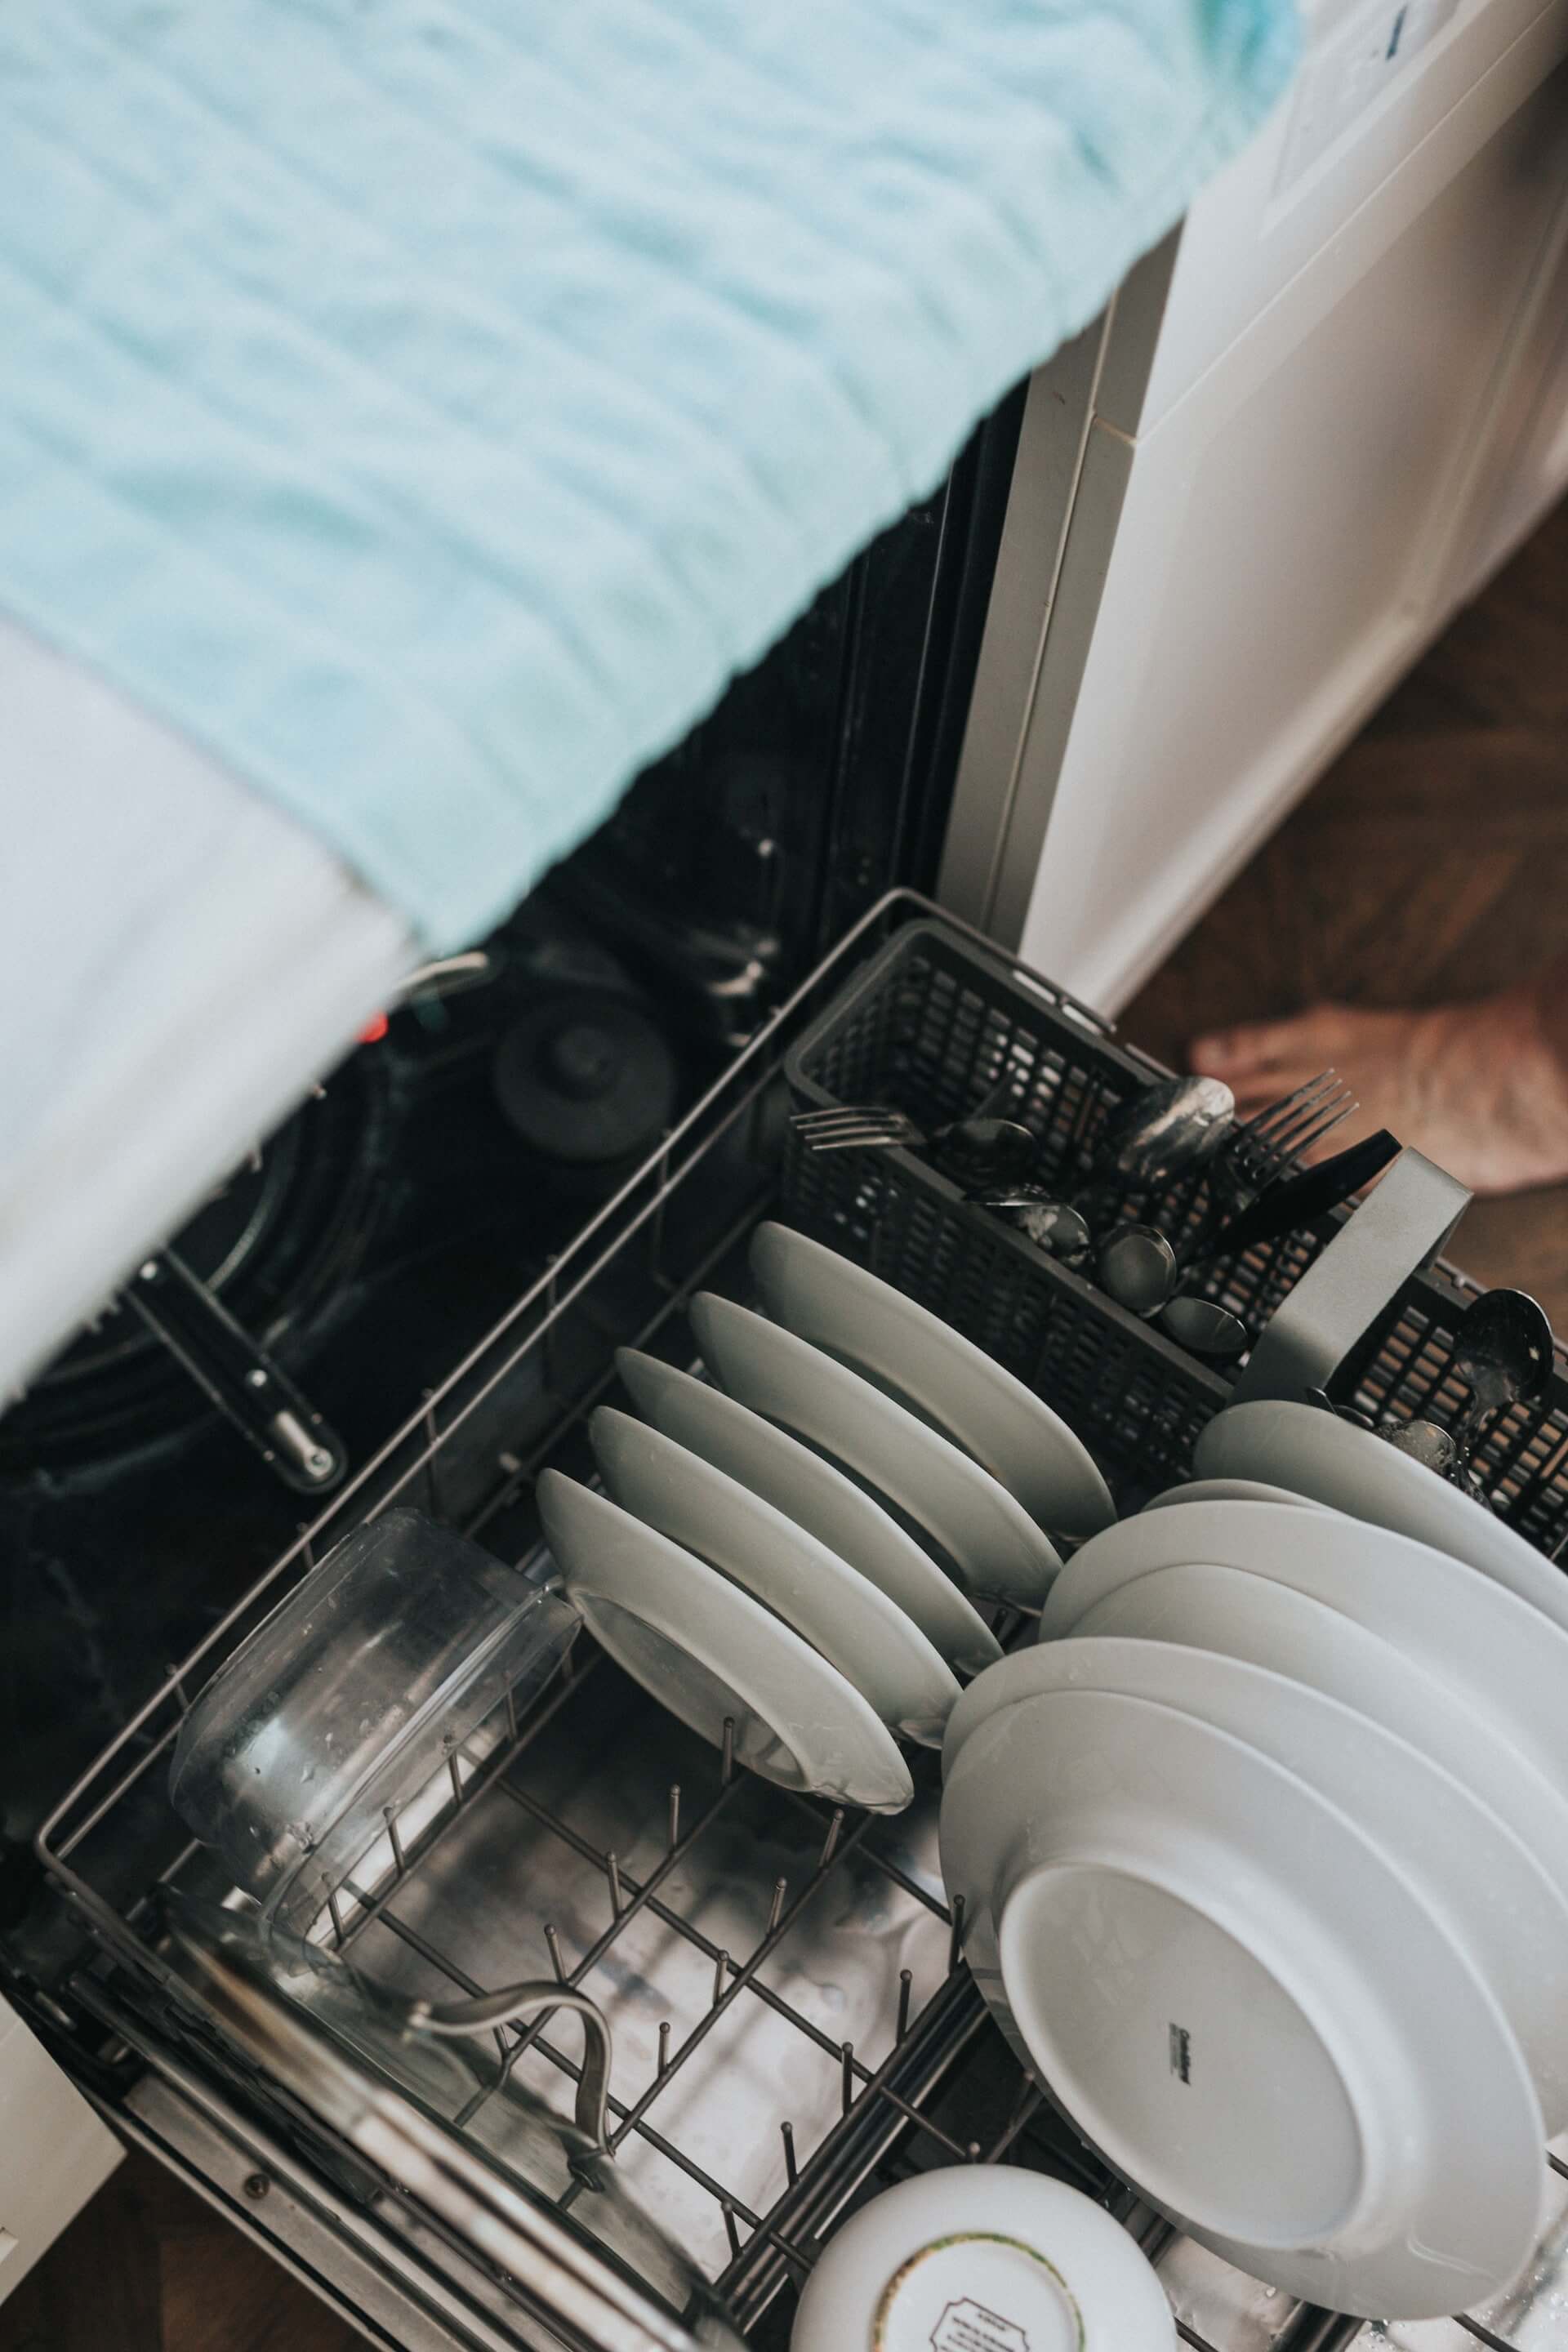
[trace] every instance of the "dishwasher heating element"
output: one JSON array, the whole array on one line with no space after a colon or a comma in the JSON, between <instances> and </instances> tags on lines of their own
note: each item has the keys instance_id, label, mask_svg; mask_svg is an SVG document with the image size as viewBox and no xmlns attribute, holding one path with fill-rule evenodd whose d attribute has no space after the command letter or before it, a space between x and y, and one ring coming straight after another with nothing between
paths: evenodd
<instances>
[{"instance_id":1,"label":"dishwasher heating element","mask_svg":"<svg viewBox=\"0 0 1568 2352\"><path fill-rule=\"evenodd\" d=\"M798 2289L836 2221L867 2191L925 2168L1005 2157L1053 2172L1102 2200L1159 2262L1191 2352L1325 2352L1356 2339L1362 2324L1297 2307L1182 2241L1089 2153L1006 2053L963 1964L964 1918L945 1898L936 1862L937 1758L915 1756L916 1803L896 1820L845 1813L762 1782L653 1706L583 1635L555 1684L521 1721L507 1703L448 1758L446 1780L388 1820L379 1864L336 1886L315 1934L409 1998L476 1997L522 1979L551 1976L597 2002L614 2032L609 2136L626 2179L664 2229L719 2285L752 2345L783 2347ZM704 1286L746 1296L745 1244L758 1219L779 1207L787 1051L855 968L926 903L899 893L867 917L569 1249L184 1660L57 1808L38 1835L39 1854L89 1937L64 1989L65 2010L95 2018L158 2075L205 2084L240 2133L247 2121L338 2189L369 2234L441 2281L450 2344L599 2345L524 2276L511 2275L349 2146L236 2047L173 1969L161 1919L164 1887L221 1902L228 1885L211 1853L188 1839L165 1798L169 1759L186 1709L212 1672L332 1542L395 1501L412 1503L534 1574L548 1573L531 1497L540 1468L589 1469L584 1416L616 1389L614 1350L626 1343L689 1366L689 1299ZM567 2115L583 2063L576 2023L564 2010L495 2032L489 2082L448 2123L490 2160L505 2147L502 2085L514 2077ZM1129 1507L1150 1489L1110 1424L1084 1431ZM1417 2344L1514 2341L1492 2318ZM1029 989L1093 1036L1104 1026L1029 975ZM1521 2293L1525 2317L1558 2275L1550 2264Z\"/></svg>"}]
</instances>

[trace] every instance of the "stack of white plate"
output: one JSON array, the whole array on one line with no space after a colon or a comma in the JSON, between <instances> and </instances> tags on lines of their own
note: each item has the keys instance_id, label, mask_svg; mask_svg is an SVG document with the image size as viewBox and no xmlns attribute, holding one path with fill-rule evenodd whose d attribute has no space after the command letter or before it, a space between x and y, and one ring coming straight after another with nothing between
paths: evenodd
<instances>
[{"instance_id":1,"label":"stack of white plate","mask_svg":"<svg viewBox=\"0 0 1568 2352\"><path fill-rule=\"evenodd\" d=\"M913 1783L899 1741L939 1745L963 1682L1001 1657L984 1609L1001 1603L1039 1609L1062 1565L1050 1532L1081 1538L1114 1522L1112 1498L1087 1452L1060 1419L992 1359L898 1291L824 1246L774 1223L755 1234L751 1261L769 1318L710 1293L694 1300L690 1320L714 1385L630 1349L616 1363L640 1418L600 1407L589 1426L604 1493L550 1471L538 1482L542 1517L567 1591L605 1649L685 1722L767 1779L868 1810L895 1811L910 1801Z\"/></svg>"},{"instance_id":2,"label":"stack of white plate","mask_svg":"<svg viewBox=\"0 0 1568 2352\"><path fill-rule=\"evenodd\" d=\"M1320 2305L1365 2316L1416 2319L1463 2311L1508 2285L1530 2255L1540 2219L1545 2137L1568 2124L1568 1589L1556 1571L1480 1506L1356 1426L1309 1407L1268 1402L1222 1413L1199 1442L1199 1481L1084 1545L1052 1587L1036 1646L1002 1661L971 1685L952 1715L944 1748L942 1870L966 1911L966 1954L1005 2032L1089 2142L1186 2231L1254 2275Z\"/></svg>"}]
</instances>

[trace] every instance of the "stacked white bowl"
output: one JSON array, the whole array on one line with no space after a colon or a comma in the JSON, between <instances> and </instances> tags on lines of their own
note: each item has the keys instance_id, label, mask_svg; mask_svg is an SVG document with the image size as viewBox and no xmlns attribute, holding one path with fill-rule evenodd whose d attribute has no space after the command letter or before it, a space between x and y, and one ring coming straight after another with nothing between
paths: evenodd
<instances>
[{"instance_id":1,"label":"stacked white bowl","mask_svg":"<svg viewBox=\"0 0 1568 2352\"><path fill-rule=\"evenodd\" d=\"M1568 2123L1568 1582L1483 1507L1363 1430L1307 1406L1250 1403L1219 1416L1199 1444L1200 1481L1085 1543L1053 1585L1037 1643L984 1672L953 1710L945 1739L941 1851L949 1892L965 1905L965 1952L1005 2032L1089 2142L1186 2231L1256 2276L1321 2305L1370 2317L1410 2320L1468 2310L1504 2288L1529 2258L1540 2222L1546 2135Z\"/></svg>"}]
</instances>

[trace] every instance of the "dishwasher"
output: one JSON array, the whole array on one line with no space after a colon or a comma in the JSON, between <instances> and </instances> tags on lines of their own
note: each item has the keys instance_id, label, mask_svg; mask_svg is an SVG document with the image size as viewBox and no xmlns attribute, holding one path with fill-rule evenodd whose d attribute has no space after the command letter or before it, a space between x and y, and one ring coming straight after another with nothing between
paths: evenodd
<instances>
[{"instance_id":1,"label":"dishwasher","mask_svg":"<svg viewBox=\"0 0 1568 2352\"><path fill-rule=\"evenodd\" d=\"M558 2240L484 2157L482 2099L444 2144L401 2134L350 2066L328 2103L279 2017L196 1999L169 1958L163 1889L220 1898L227 1883L166 1801L168 1752L213 1667L344 1530L407 1502L511 1562L539 1559L532 1480L544 1465L584 1466L583 1415L615 1388L614 1350L626 1342L689 1365L688 1305L697 1288L745 1296L745 1239L764 1213L813 1219L866 1256L891 1232L908 1280L919 1248L946 1303L963 1300L1089 1435L1126 1504L1177 1474L1226 1381L1053 1266L1050 1302L1032 1313L1022 1284L971 1284L932 1213L905 1219L844 1161L832 1171L791 1145L786 1114L802 1089L802 1046L873 955L913 930L931 939L920 1008L902 996L901 1038L933 1116L1003 1018L952 981L952 955L987 955L974 937L905 890L876 903L416 1412L202 1635L40 1825L37 1845L66 1960L32 2005L76 2046L75 2071L121 2128L198 2180L382 2344L682 2346L701 2343L571 2239ZM786 2344L795 2293L837 2219L876 2187L931 2166L1006 2157L1087 2188L1155 2255L1194 2352L1350 2344L1364 2325L1289 2304L1182 2240L1092 2158L1003 2046L972 1983L935 1862L936 1757L919 1757L915 1806L889 1822L778 1790L685 1731L581 1639L554 1683L467 1748L429 1822L412 1824L377 1883L329 1888L329 1940L406 1992L468 1996L527 1977L590 1993L614 2029L610 2142L648 2210L712 2280L748 2344ZM1037 1066L1047 1151L1067 1147L1146 1066L1068 997L991 954L1054 1043ZM1568 1433L1561 1372L1549 1402L1495 1433L1489 1479L1535 1539L1555 1544L1568 1514L1561 1476ZM1413 1410L1448 1377L1447 1276L1428 1275L1355 1372L1356 1396ZM544 2103L572 2104L584 2065L563 2004L542 2022L503 2031L496 2082L523 2071ZM1324 1234L1300 1234L1228 1273L1254 1316L1286 1296ZM839 1078L858 1074L874 1045L840 1020ZM1557 2276L1552 2231L1531 2308Z\"/></svg>"},{"instance_id":2,"label":"dishwasher","mask_svg":"<svg viewBox=\"0 0 1568 2352\"><path fill-rule=\"evenodd\" d=\"M401 1996L472 2009L519 1979L561 1988L553 2011L497 2026L489 2084L437 2126L321 2033L303 2047L281 2010L190 1980L170 1930L182 1901L222 1908L229 1882L174 1812L167 1781L181 1727L226 1658L344 1537L408 1507L510 1568L544 1569L533 1486L544 1468L591 1473L585 1417L616 1395L617 1347L691 1366L689 1302L704 1288L749 1301L748 1236L769 1215L814 1232L943 1315L1061 1411L1092 1449L1124 1510L1180 1478L1230 1381L967 1203L909 1154L805 1153L791 1109L888 1098L925 1125L960 1115L1010 1062L1047 1165L1073 1168L1116 1102L1159 1074L1092 1013L931 905L1025 405L1022 388L984 424L934 495L880 537L585 845L475 950L432 969L0 1418L1 1991L119 2135L159 2158L374 2343L426 2352L565 2345L584 2352L679 2352L703 2335L577 2227L578 2189L526 2197L492 2159L493 2122L511 2084L565 2117L587 2096L595 2052L571 2009L592 2001L611 2029L607 2126L618 2171L759 2352L785 2346L799 2290L838 2224L879 2188L934 2168L1003 2159L1086 2189L1153 2256L1192 2352L1323 2352L1380 2330L1290 2302L1178 2235L1087 2149L1010 2053L973 1983L937 1865L938 1756L910 1750L916 1802L890 1820L787 1793L686 1730L582 1636L541 1691L464 1737L441 1782L392 1830L376 1882L328 1886L323 1942ZM1347 1409L1452 1414L1460 1278L1433 1269L1405 1284L1334 1385ZM1568 1387L1560 1360L1545 1399L1496 1422L1481 1455L1500 1513L1548 1556L1568 1536ZM1262 1330L1335 1230L1332 1219L1222 1266L1211 1294ZM1479 2339L1538 2352L1563 2293L1566 2198L1549 2196L1538 2264ZM1414 2352L1455 2352L1477 2332L1445 2321L1387 2338Z\"/></svg>"}]
</instances>

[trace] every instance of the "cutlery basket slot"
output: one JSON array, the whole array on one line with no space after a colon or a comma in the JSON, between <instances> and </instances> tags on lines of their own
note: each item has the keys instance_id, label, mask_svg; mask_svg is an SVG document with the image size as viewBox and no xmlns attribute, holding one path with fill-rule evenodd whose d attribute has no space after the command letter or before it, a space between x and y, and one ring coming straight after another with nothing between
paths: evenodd
<instances>
[{"instance_id":1,"label":"cutlery basket slot","mask_svg":"<svg viewBox=\"0 0 1568 2352\"><path fill-rule=\"evenodd\" d=\"M1482 1288L1449 1266L1438 1266L1409 1283L1363 1351L1367 1360L1347 1399L1376 1420L1429 1418L1448 1426L1469 1401L1469 1390L1453 1365L1463 1314ZM1540 1399L1500 1413L1489 1423L1472 1459L1496 1515L1553 1559L1568 1541L1568 1370L1560 1343L1545 1391Z\"/></svg>"},{"instance_id":2,"label":"cutlery basket slot","mask_svg":"<svg viewBox=\"0 0 1568 2352\"><path fill-rule=\"evenodd\" d=\"M1186 1473L1198 1432L1227 1399L1234 1371L1194 1359L993 1214L976 1206L923 1154L908 1149L810 1151L791 1129L784 1173L784 1213L951 1321L1060 1410L1119 1476L1145 1492ZM1097 1016L938 920L908 924L845 987L785 1059L785 1075L798 1108L874 1103L907 1111L926 1131L970 1112L1005 1076L1014 1083L1005 1111L1037 1136L1041 1180L1069 1193L1085 1182L1104 1120L1164 1072L1116 1041ZM1335 1229L1331 1219L1318 1228L1209 1268L1196 1288L1233 1308L1257 1332ZM1134 1213L1178 1235L1205 1208L1202 1177L1186 1180Z\"/></svg>"}]
</instances>

